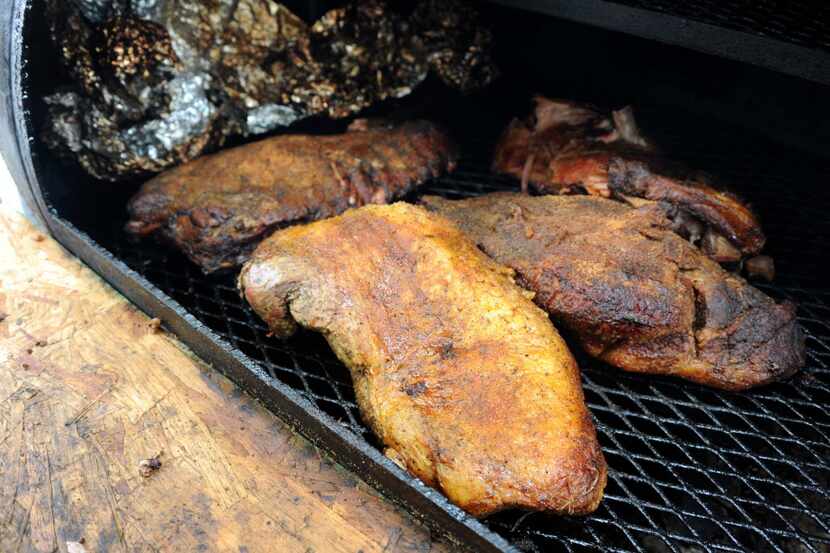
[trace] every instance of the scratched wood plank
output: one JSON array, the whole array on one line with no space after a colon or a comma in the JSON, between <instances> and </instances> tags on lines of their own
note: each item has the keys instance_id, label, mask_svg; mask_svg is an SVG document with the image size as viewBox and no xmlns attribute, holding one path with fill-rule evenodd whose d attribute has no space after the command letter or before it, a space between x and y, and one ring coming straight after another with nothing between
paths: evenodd
<instances>
[{"instance_id":1,"label":"scratched wood plank","mask_svg":"<svg viewBox=\"0 0 830 553\"><path fill-rule=\"evenodd\" d=\"M148 318L57 245L16 216L0 213L0 376L0 552L153 552L157 551L318 552L448 551L449 546L432 541L428 531L329 460L222 376L201 362L173 337L151 327ZM137 463L161 452L162 467L146 479L139 474Z\"/></svg>"}]
</instances>

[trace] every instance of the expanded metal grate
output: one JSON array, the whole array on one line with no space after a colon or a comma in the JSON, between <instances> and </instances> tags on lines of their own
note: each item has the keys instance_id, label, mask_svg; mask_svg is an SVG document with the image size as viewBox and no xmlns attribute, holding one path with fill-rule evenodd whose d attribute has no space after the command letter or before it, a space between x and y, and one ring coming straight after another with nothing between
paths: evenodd
<instances>
[{"instance_id":1,"label":"expanded metal grate","mask_svg":"<svg viewBox=\"0 0 830 553\"><path fill-rule=\"evenodd\" d=\"M830 50L830 5L824 2L797 0L697 0L690 1L676 0L611 0L612 2L688 18L719 26L725 27L800 45L815 49Z\"/></svg>"},{"instance_id":2,"label":"expanded metal grate","mask_svg":"<svg viewBox=\"0 0 830 553\"><path fill-rule=\"evenodd\" d=\"M561 518L510 511L490 517L486 524L526 551L669 551L676 552L719 551L830 552L830 356L830 292L787 286L764 286L775 297L792 299L800 305L799 316L808 337L808 367L792 380L747 393L727 393L669 379L626 374L578 354L588 404L598 424L599 435L610 469L605 499L596 514L582 518ZM266 327L238 296L233 275L205 276L178 254L153 244L132 244L116 231L105 244L118 256L273 375L300 392L358 436L377 446L376 440L361 421L349 375L319 335L303 331L290 340L269 339ZM424 191L456 198L516 187L512 179L494 176L481 169L481 159L467 159L452 176L432 181Z\"/></svg>"},{"instance_id":3,"label":"expanded metal grate","mask_svg":"<svg viewBox=\"0 0 830 553\"><path fill-rule=\"evenodd\" d=\"M572 348L582 368L585 392L610 469L605 497L597 512L587 517L571 518L508 511L488 518L484 523L525 551L711 552L764 551L783 553L830 553L830 287L819 271L830 239L830 198L825 161L765 141L752 134L667 107L653 106L637 110L639 124L667 153L704 170L722 175L756 205L769 237L767 251L775 258L779 273L775 285L762 286L771 296L796 300L807 339L808 355L806 368L791 380L746 393L721 392L673 379L623 373L581 355L577 345ZM360 419L348 370L337 360L322 337L306 330L285 341L268 337L266 325L249 309L237 292L234 274L205 276L180 254L150 240L133 244L122 231L123 218L101 218L95 199L75 202L72 207L86 207L90 217L73 220L88 234L276 378L293 388L360 438L377 447L377 441ZM462 197L518 187L515 180L488 172L491 148L508 118L528 102L523 88L515 90L431 104L431 115L447 124L462 147L463 160L453 175L429 182L422 193ZM130 190L109 188L100 194L128 196Z\"/></svg>"}]
</instances>

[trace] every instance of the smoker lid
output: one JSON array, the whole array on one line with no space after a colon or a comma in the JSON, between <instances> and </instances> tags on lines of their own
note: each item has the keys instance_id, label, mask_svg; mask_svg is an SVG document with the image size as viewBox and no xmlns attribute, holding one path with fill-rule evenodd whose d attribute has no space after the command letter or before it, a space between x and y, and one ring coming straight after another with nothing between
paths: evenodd
<instances>
[{"instance_id":1,"label":"smoker lid","mask_svg":"<svg viewBox=\"0 0 830 553\"><path fill-rule=\"evenodd\" d=\"M684 47L752 64L825 84L830 84L830 5L802 0L787 1L773 0L490 0L495 3L539 12L574 21Z\"/></svg>"}]
</instances>

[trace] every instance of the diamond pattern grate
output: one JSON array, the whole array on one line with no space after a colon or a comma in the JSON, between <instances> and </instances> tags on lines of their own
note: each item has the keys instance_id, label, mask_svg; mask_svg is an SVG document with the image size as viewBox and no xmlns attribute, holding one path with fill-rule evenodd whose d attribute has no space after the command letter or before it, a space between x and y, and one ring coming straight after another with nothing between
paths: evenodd
<instances>
[{"instance_id":1,"label":"diamond pattern grate","mask_svg":"<svg viewBox=\"0 0 830 553\"><path fill-rule=\"evenodd\" d=\"M830 553L830 290L818 270L830 237L830 192L825 191L826 172L823 161L758 140L753 134L658 107L637 110L642 125L669 154L724 177L754 201L769 237L767 249L780 269L775 285L762 286L771 296L795 300L807 338L808 356L806 368L792 380L747 393L721 392L670 379L622 373L584 357L573 347L582 369L585 392L610 469L605 498L597 512L585 518L554 517L510 511L490 517L484 522L525 551L726 552ZM348 371L339 363L321 336L303 331L285 342L267 337L267 329L238 295L233 274L205 276L180 254L151 242L131 243L120 230L123 220L105 221L96 217L93 224L83 226L92 237L276 378L291 386L359 437L379 445L360 419ZM461 142L465 157L454 174L428 183L423 192L457 198L518 187L513 179L489 174L490 147L497 137L512 105L503 99L478 105L466 100L469 117L451 107L454 136L468 138Z\"/></svg>"},{"instance_id":2,"label":"diamond pattern grate","mask_svg":"<svg viewBox=\"0 0 830 553\"><path fill-rule=\"evenodd\" d=\"M790 381L745 394L720 392L668 379L624 374L583 357L579 359L589 406L598 424L599 435L611 469L605 500L596 514L586 518L559 518L508 511L489 518L487 524L524 550L611 551L755 551L824 553L830 551L830 372L830 293L804 288L765 286L767 293L798 302L809 349L807 369ZM131 244L114 232L108 245L121 258L228 341L358 435L377 445L372 435L361 422L347 370L337 361L321 337L304 331L286 342L266 337L267 328L238 296L233 275L204 276L178 254L156 246ZM514 181L482 172L475 163L464 163L454 175L433 181L424 192L459 197L516 187Z\"/></svg>"},{"instance_id":3,"label":"diamond pattern grate","mask_svg":"<svg viewBox=\"0 0 830 553\"><path fill-rule=\"evenodd\" d=\"M699 0L689 1L667 0L611 0L617 3L688 18L749 33L826 51L830 50L830 8L827 4L820 2L769 0Z\"/></svg>"}]
</instances>

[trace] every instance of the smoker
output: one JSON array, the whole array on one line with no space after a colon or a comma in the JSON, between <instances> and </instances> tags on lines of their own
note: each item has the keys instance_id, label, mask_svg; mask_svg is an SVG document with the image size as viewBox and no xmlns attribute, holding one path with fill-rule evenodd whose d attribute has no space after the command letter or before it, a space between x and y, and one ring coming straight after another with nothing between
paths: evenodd
<instances>
[{"instance_id":1,"label":"smoker","mask_svg":"<svg viewBox=\"0 0 830 553\"><path fill-rule=\"evenodd\" d=\"M458 171L430 182L424 192L456 198L515 188L515 182L489 172L491 149L508 118L525 111L534 93L613 106L635 105L642 126L667 152L701 169L726 177L759 213L768 236L767 252L777 261L776 282L760 286L773 298L795 300L807 339L807 365L791 380L743 393L722 392L681 381L617 372L577 353L587 399L609 467L609 480L602 506L592 516L568 518L508 511L477 521L387 459L359 415L348 374L321 337L304 332L285 342L269 338L265 327L240 298L233 274L204 275L181 255L151 242L132 243L124 234L125 204L141 182L114 183L95 180L79 167L56 158L39 137L46 111L42 98L65 79L41 19L39 2L2 1L2 144L4 157L30 210L60 242L147 313L158 318L187 345L357 475L453 541L475 551L733 551L822 552L830 549L830 288L820 269L830 237L827 155L830 136L830 8L797 2L633 0L500 0L476 5L491 32L501 77L486 89L465 95L426 83L396 106L440 120L462 147ZM311 1L298 14L311 20L330 6Z\"/></svg>"}]
</instances>

